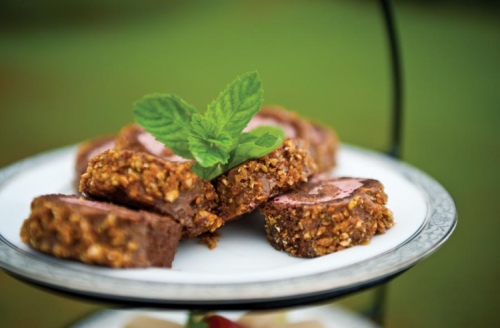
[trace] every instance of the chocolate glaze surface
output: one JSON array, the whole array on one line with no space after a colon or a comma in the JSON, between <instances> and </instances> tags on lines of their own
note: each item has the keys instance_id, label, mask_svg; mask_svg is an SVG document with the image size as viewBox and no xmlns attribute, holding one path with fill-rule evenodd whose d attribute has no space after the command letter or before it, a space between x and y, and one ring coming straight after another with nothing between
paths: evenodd
<instances>
[{"instance_id":1,"label":"chocolate glaze surface","mask_svg":"<svg viewBox=\"0 0 500 328\"><path fill-rule=\"evenodd\" d=\"M313 183L309 183L302 187L300 187L300 193L293 192L281 195L271 200L276 203L293 204L313 204L338 200L348 197L356 190L363 186L365 179L352 178L337 179L332 179L324 181L318 181Z\"/></svg>"}]
</instances>

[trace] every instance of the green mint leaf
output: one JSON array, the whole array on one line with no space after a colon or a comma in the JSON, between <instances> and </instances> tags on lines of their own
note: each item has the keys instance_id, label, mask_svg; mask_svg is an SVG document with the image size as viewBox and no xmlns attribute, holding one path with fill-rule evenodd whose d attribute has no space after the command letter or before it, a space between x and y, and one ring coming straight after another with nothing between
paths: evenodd
<instances>
[{"instance_id":1,"label":"green mint leaf","mask_svg":"<svg viewBox=\"0 0 500 328\"><path fill-rule=\"evenodd\" d=\"M192 131L191 124L191 116L196 113L195 108L178 97L174 95L166 94L152 94L144 97L134 104L134 114L136 122L155 137L159 141L163 143L168 147L176 154L187 159L194 159L194 156L191 154L187 137Z\"/></svg>"},{"instance_id":2,"label":"green mint leaf","mask_svg":"<svg viewBox=\"0 0 500 328\"><path fill-rule=\"evenodd\" d=\"M199 114L194 114L191 118L191 125L194 135L196 135L202 139L204 139L210 143L216 145L226 152L228 152L230 148L233 143L233 139L226 133L221 133L217 136L217 125L214 123L208 120Z\"/></svg>"},{"instance_id":3,"label":"green mint leaf","mask_svg":"<svg viewBox=\"0 0 500 328\"><path fill-rule=\"evenodd\" d=\"M256 145L265 148L272 147L277 141L279 138L278 136L270 134L271 133L266 133L257 139L255 142Z\"/></svg>"},{"instance_id":4,"label":"green mint leaf","mask_svg":"<svg viewBox=\"0 0 500 328\"><path fill-rule=\"evenodd\" d=\"M284 140L284 132L281 128L272 126L261 126L247 133L243 133L228 165L226 165L225 170L230 169L252 158L259 158L268 154L280 145Z\"/></svg>"},{"instance_id":5,"label":"green mint leaf","mask_svg":"<svg viewBox=\"0 0 500 328\"><path fill-rule=\"evenodd\" d=\"M283 142L285 135L283 129L277 126L260 126L246 133L242 133L239 139L239 143L257 142L265 146L271 146L268 140L274 140L275 137L282 139Z\"/></svg>"},{"instance_id":6,"label":"green mint leaf","mask_svg":"<svg viewBox=\"0 0 500 328\"><path fill-rule=\"evenodd\" d=\"M205 117L210 121L216 123L218 129L216 134L223 133L227 133L231 138L236 139L239 137L242 131L247 125L251 119L259 110L262 104L263 98L263 91L261 85L259 74L255 71L243 75L237 78L230 84L226 88L208 107Z\"/></svg>"},{"instance_id":7,"label":"green mint leaf","mask_svg":"<svg viewBox=\"0 0 500 328\"><path fill-rule=\"evenodd\" d=\"M217 142L218 140L208 140L204 138L194 134L190 134L188 137L189 147L190 152L194 157L198 164L205 168L213 166L219 164L226 164L229 160L230 157L227 151L223 150Z\"/></svg>"},{"instance_id":8,"label":"green mint leaf","mask_svg":"<svg viewBox=\"0 0 500 328\"><path fill-rule=\"evenodd\" d=\"M197 133L200 137L205 138L216 139L218 133L218 129L217 122L209 120L201 115L197 113L192 115L191 120L191 126L193 131Z\"/></svg>"},{"instance_id":9,"label":"green mint leaf","mask_svg":"<svg viewBox=\"0 0 500 328\"><path fill-rule=\"evenodd\" d=\"M207 168L203 167L198 163L194 163L192 167L192 171L197 175L203 179L209 181L222 174L225 170L225 166L219 164L214 166L208 167Z\"/></svg>"},{"instance_id":10,"label":"green mint leaf","mask_svg":"<svg viewBox=\"0 0 500 328\"><path fill-rule=\"evenodd\" d=\"M199 114L193 114L191 120L191 124L193 132L201 138L209 142L218 146L222 149L227 152L229 151L232 144L233 144L233 140L228 134L224 133L217 134L217 126L214 122L210 121L204 117Z\"/></svg>"},{"instance_id":11,"label":"green mint leaf","mask_svg":"<svg viewBox=\"0 0 500 328\"><path fill-rule=\"evenodd\" d=\"M229 152L230 149L233 143L233 139L227 134L225 133L221 133L213 142L218 145L222 149L228 152Z\"/></svg>"}]
</instances>

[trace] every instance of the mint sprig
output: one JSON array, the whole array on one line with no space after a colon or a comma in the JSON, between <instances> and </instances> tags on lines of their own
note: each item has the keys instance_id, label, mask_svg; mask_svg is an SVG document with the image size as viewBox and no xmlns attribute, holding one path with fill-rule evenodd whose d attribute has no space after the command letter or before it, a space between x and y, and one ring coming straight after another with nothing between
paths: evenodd
<instances>
[{"instance_id":1,"label":"mint sprig","mask_svg":"<svg viewBox=\"0 0 500 328\"><path fill-rule=\"evenodd\" d=\"M237 78L222 91L217 98L210 103L204 115L199 114L194 107L175 95L165 94L155 94L146 96L134 104L134 113L136 122L157 139L171 149L176 154L184 158L197 160L191 169L203 179L210 180L249 159L265 156L281 144L284 139L284 133L281 128L268 126L261 126L247 133L242 132L254 115L258 113L263 101L263 92L259 75L254 71Z\"/></svg>"}]
</instances>

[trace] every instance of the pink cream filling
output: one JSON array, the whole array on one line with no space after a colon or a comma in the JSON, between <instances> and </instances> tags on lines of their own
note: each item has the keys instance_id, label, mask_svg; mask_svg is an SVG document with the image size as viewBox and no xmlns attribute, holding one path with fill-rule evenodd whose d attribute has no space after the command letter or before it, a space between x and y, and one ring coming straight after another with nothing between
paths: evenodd
<instances>
[{"instance_id":1,"label":"pink cream filling","mask_svg":"<svg viewBox=\"0 0 500 328\"><path fill-rule=\"evenodd\" d=\"M167 160L173 162L186 162L190 160L181 157L177 155L173 155L171 156L163 157Z\"/></svg>"},{"instance_id":2,"label":"pink cream filling","mask_svg":"<svg viewBox=\"0 0 500 328\"><path fill-rule=\"evenodd\" d=\"M164 144L154 138L154 136L147 132L144 132L138 135L138 139L145 148L152 154L157 156L161 156L169 161L176 162L184 162L189 161L177 155L167 156L162 156L162 152L163 152L165 148Z\"/></svg>"},{"instance_id":3,"label":"pink cream filling","mask_svg":"<svg viewBox=\"0 0 500 328\"><path fill-rule=\"evenodd\" d=\"M300 200L295 199L289 195L285 194L275 198L273 201L276 203L289 204L293 205L298 204L304 204L309 205L319 203L332 201L337 199L341 199L347 197L354 191L362 186L364 179L345 179L343 180L334 180L326 181L322 184L315 187L309 191L309 195L313 195L310 200L305 199L301 198ZM333 186L337 189L333 195L326 195L322 197L317 197L325 185Z\"/></svg>"},{"instance_id":4,"label":"pink cream filling","mask_svg":"<svg viewBox=\"0 0 500 328\"><path fill-rule=\"evenodd\" d=\"M328 172L324 172L326 173L322 173L316 174L309 178L308 182L313 183L335 179L335 177L332 173Z\"/></svg>"},{"instance_id":5,"label":"pink cream filling","mask_svg":"<svg viewBox=\"0 0 500 328\"><path fill-rule=\"evenodd\" d=\"M280 127L284 130L285 136L287 139L296 137L296 131L292 125L287 123L281 122L273 118L254 116L243 131L244 132L248 132L260 126L275 126Z\"/></svg>"},{"instance_id":6,"label":"pink cream filling","mask_svg":"<svg viewBox=\"0 0 500 328\"><path fill-rule=\"evenodd\" d=\"M163 151L166 147L160 142L155 139L154 136L147 132L144 132L138 135L138 139L143 146L152 154L159 156Z\"/></svg>"}]
</instances>

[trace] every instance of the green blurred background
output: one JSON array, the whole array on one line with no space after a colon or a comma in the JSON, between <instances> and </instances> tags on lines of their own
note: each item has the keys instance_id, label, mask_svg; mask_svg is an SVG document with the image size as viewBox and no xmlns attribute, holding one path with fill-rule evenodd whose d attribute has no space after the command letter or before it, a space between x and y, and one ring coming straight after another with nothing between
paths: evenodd
<instances>
[{"instance_id":1,"label":"green blurred background","mask_svg":"<svg viewBox=\"0 0 500 328\"><path fill-rule=\"evenodd\" d=\"M343 141L384 152L389 146L390 102L391 91L386 37L377 1L150 1L91 0L67 2L55 0L42 1L2 1L0 12L0 167L32 155L99 135L113 133L132 120L132 103L148 92L174 92L201 109L238 74L257 69L263 81L266 102L285 106L335 127ZM498 170L500 162L500 10L488 1L466 2L396 1L395 8L402 45L406 88L403 156L404 160L427 172L443 184L455 198L460 218L458 228L448 242L435 254L389 284L387 327L499 327L500 271L498 234L500 223L496 202L500 181ZM23 284L0 272L0 327L60 327L103 305L57 296ZM339 303L358 311L367 305L374 293L365 292L342 299Z\"/></svg>"}]
</instances>

